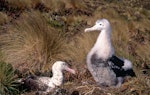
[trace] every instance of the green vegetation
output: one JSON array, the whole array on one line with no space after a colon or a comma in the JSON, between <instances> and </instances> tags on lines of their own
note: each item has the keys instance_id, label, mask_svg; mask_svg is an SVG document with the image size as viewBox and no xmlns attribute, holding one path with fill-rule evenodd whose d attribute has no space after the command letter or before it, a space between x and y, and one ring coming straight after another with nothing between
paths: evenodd
<instances>
[{"instance_id":1,"label":"green vegetation","mask_svg":"<svg viewBox=\"0 0 150 95\"><path fill-rule=\"evenodd\" d=\"M18 92L16 88L15 79L17 77L12 69L16 69L23 77L31 73L35 74L38 72L42 73L49 72L53 63L57 60L63 60L69 63L77 72L76 76L69 75L65 75L65 80L71 80L71 84L69 81L62 87L70 92L74 90L79 91L81 95L102 95L106 94L115 95L150 95L149 87L150 89L150 70L147 68L150 68L150 54L149 50L150 46L150 16L149 5L150 3L146 0L126 0L122 1L116 0L111 1L111 0L51 0L2 0L0 3L0 60L5 61L0 63L2 69L0 69L0 74L4 75L0 75L1 83L5 83L6 85L1 84L0 93L14 94ZM109 20L111 24L112 28L112 43L114 47L117 56L121 56L128 59L132 61L135 72L137 76L136 78L128 78L122 86L118 89L110 88L104 90L99 88L94 85L83 83L89 83L93 80L91 76L87 70L85 59L87 54L95 42L99 32L84 33L84 29L93 25L97 19L105 18ZM8 77L11 80L3 79ZM3 72L5 68L7 72Z\"/></svg>"},{"instance_id":2,"label":"green vegetation","mask_svg":"<svg viewBox=\"0 0 150 95\"><path fill-rule=\"evenodd\" d=\"M6 62L0 62L0 94L3 95L16 95L20 92L16 89L17 87L18 86L16 82L16 77L13 69L11 65L9 64L4 63Z\"/></svg>"}]
</instances>

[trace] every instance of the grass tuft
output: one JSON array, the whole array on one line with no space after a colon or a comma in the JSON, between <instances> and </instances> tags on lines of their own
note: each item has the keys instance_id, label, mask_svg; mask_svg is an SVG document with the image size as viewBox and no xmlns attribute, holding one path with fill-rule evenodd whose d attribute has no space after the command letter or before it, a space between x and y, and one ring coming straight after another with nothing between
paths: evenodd
<instances>
[{"instance_id":1,"label":"grass tuft","mask_svg":"<svg viewBox=\"0 0 150 95\"><path fill-rule=\"evenodd\" d=\"M1 12L0 13L0 25L2 25L7 23L11 20L10 19L5 13Z\"/></svg>"},{"instance_id":2,"label":"grass tuft","mask_svg":"<svg viewBox=\"0 0 150 95\"><path fill-rule=\"evenodd\" d=\"M3 95L14 95L18 94L18 90L16 89L18 85L17 85L16 81L16 77L12 66L10 65L12 64L7 64L4 62L0 62L0 94Z\"/></svg>"},{"instance_id":3,"label":"grass tuft","mask_svg":"<svg viewBox=\"0 0 150 95\"><path fill-rule=\"evenodd\" d=\"M65 38L61 31L57 31L48 25L47 19L42 16L39 12L35 12L31 13L30 12L26 12L24 13L23 13L20 19L23 19L21 20L17 20L16 23L9 28L7 33L1 35L1 44L3 44L2 51L3 52L5 61L10 63L17 68L21 70L22 69L30 70L28 71L30 72L37 70L35 69L43 71L49 69L49 65L55 61L57 59L59 59L59 55L65 50L64 45L65 47L64 40Z\"/></svg>"},{"instance_id":4,"label":"grass tuft","mask_svg":"<svg viewBox=\"0 0 150 95\"><path fill-rule=\"evenodd\" d=\"M87 95L101 95L105 94L118 95L149 95L150 82L149 73L150 63L149 52L150 44L149 46L150 38L150 27L149 29L150 20L149 13L150 15L149 7L149 2L146 0L141 1L137 0L120 1L116 0L112 1L108 0L82 0L31 0L1 0L0 17L1 30L0 31L0 50L1 54L0 59L9 63L15 68L19 69L21 72L20 77L22 73L23 74L30 73L41 75L48 75L50 71L47 71L56 60L62 60L68 62L77 72L75 76L65 73L65 81L71 81L71 83L67 82L66 84L67 88L63 87L71 92L72 90L76 90L80 92L80 94ZM101 18L105 18L109 20L111 24L112 28L112 34L111 39L117 56L129 59L133 64L133 68L137 76L138 77L132 78L127 78L120 88L113 88L103 89L94 85L94 81L92 77L88 71L86 67L86 58L87 54L90 50L95 42L99 32L83 33L83 28L93 26L96 20Z\"/></svg>"}]
</instances>

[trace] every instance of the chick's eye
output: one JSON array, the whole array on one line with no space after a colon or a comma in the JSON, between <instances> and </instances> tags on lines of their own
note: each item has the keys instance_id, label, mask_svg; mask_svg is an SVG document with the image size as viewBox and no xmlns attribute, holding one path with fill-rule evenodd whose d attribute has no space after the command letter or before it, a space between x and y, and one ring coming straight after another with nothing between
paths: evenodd
<instances>
[{"instance_id":1,"label":"chick's eye","mask_svg":"<svg viewBox=\"0 0 150 95\"><path fill-rule=\"evenodd\" d=\"M67 64L63 63L64 66Z\"/></svg>"},{"instance_id":2,"label":"chick's eye","mask_svg":"<svg viewBox=\"0 0 150 95\"><path fill-rule=\"evenodd\" d=\"M103 24L98 24L101 26Z\"/></svg>"}]
</instances>

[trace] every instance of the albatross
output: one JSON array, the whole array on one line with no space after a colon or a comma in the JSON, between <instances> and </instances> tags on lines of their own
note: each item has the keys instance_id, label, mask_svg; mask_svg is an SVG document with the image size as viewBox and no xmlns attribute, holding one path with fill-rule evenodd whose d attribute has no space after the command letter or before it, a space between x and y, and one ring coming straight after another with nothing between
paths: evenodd
<instances>
[{"instance_id":1,"label":"albatross","mask_svg":"<svg viewBox=\"0 0 150 95\"><path fill-rule=\"evenodd\" d=\"M67 63L66 63L62 61L57 61L53 64L52 69L53 76L50 78L50 77L34 76L29 76L24 79L22 79L22 83L26 86L25 87L31 90L40 91L44 93L48 93L49 92L53 89L58 86L61 86L63 82L63 71L65 70L73 74L75 74L75 70L72 69L68 67Z\"/></svg>"},{"instance_id":2,"label":"albatross","mask_svg":"<svg viewBox=\"0 0 150 95\"><path fill-rule=\"evenodd\" d=\"M93 47L88 54L87 57L86 61L88 69L96 82L99 86L107 87L110 86L115 86L120 87L123 82L124 78L129 75L130 76L135 76L135 72L134 74L132 67L132 63L129 60L120 58L116 56L115 57L114 49L111 43L111 26L108 20L106 19L100 19L98 20L97 20L94 26L90 28L87 28L83 31L87 32L94 31L100 31L99 35L96 41L96 42Z\"/></svg>"}]
</instances>

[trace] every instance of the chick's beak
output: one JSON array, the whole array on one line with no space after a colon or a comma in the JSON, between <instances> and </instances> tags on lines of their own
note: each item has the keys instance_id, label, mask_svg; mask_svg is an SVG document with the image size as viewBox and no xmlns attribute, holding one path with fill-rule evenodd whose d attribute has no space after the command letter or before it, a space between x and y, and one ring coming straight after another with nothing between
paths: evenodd
<instances>
[{"instance_id":1,"label":"chick's beak","mask_svg":"<svg viewBox=\"0 0 150 95\"><path fill-rule=\"evenodd\" d=\"M66 65L65 70L73 74L75 74L75 70L72 69L67 66Z\"/></svg>"},{"instance_id":2,"label":"chick's beak","mask_svg":"<svg viewBox=\"0 0 150 95\"><path fill-rule=\"evenodd\" d=\"M94 26L90 28L86 28L84 31L84 32L88 32L98 30L98 26L96 25L95 25Z\"/></svg>"}]
</instances>

